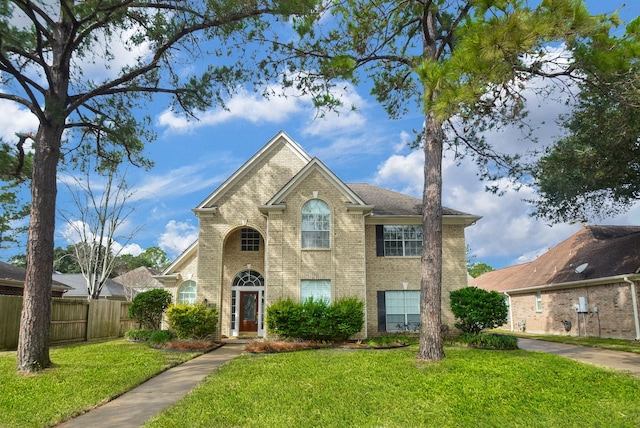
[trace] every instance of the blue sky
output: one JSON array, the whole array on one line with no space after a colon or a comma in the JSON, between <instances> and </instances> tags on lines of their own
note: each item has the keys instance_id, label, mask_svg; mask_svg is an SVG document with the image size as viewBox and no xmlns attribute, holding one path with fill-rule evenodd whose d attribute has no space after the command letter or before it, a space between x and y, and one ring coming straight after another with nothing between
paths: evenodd
<instances>
[{"instance_id":1,"label":"blue sky","mask_svg":"<svg viewBox=\"0 0 640 428\"><path fill-rule=\"evenodd\" d=\"M319 158L346 183L365 182L420 197L422 188L423 152L409 150L407 144L413 137L412 130L422 128L423 116L417 111L398 120L390 120L365 89L350 87L343 95L345 105L355 105L358 109L318 118L309 99L296 97L264 99L250 92L241 92L228 103L229 111L214 109L202 115L199 122L189 122L171 113L159 102L149 106L159 138L147 146L146 155L156 163L150 171L143 171L130 167L127 173L128 181L135 191L136 208L126 227L142 227L124 250L135 254L150 246L160 246L173 258L196 239L198 222L191 210L280 130L284 130L310 154ZM530 216L531 208L524 200L534 196L529 189L508 190L503 197L484 192L484 184L478 180L473 162L464 161L459 165L447 154L443 164L443 205L483 217L477 224L466 229L467 242L475 261L484 262L496 268L529 261L565 239L580 228L579 224L548 225ZM0 137L9 142L18 131L32 130L35 123L31 114L3 101L0 105ZM537 100L531 99L533 122L543 125L538 133L542 144L551 142L559 130L552 124L564 106L548 101L539 106ZM640 224L640 204L617 217L600 220L598 224ZM493 136L491 141L498 147L516 151L522 148L516 131ZM607 1L587 1L593 12L611 12L623 0ZM59 221L56 230L56 245L65 247L73 241L64 222ZM634 1L621 9L622 19L628 20L640 14L640 4ZM59 185L59 206L68 207L64 186ZM2 251L0 259L6 260L15 250ZM98 66L94 72L99 73L105 70Z\"/></svg>"}]
</instances>

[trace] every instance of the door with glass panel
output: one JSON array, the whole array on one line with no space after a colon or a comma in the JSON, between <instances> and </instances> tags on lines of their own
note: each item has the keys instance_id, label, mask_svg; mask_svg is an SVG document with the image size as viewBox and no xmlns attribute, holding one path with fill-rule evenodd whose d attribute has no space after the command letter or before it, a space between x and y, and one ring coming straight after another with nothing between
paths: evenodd
<instances>
[{"instance_id":1,"label":"door with glass panel","mask_svg":"<svg viewBox=\"0 0 640 428\"><path fill-rule=\"evenodd\" d=\"M258 323L259 319L258 314L258 291L240 291L240 332L243 333L258 332Z\"/></svg>"}]
</instances>

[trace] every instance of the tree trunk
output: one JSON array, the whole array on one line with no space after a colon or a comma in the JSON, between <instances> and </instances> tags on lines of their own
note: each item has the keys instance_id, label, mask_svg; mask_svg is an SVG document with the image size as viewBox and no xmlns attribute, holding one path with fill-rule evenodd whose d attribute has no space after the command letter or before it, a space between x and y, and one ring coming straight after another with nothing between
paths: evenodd
<instances>
[{"instance_id":1,"label":"tree trunk","mask_svg":"<svg viewBox=\"0 0 640 428\"><path fill-rule=\"evenodd\" d=\"M41 124L36 138L31 189L31 204L29 234L27 244L27 265L17 355L18 370L30 373L41 370L51 365L49 354L49 339L51 316L51 288L53 268L53 261L57 167L60 154L60 144L63 128L49 123Z\"/></svg>"},{"instance_id":2,"label":"tree trunk","mask_svg":"<svg viewBox=\"0 0 640 428\"><path fill-rule=\"evenodd\" d=\"M421 264L420 325L420 344L417 358L426 360L437 361L444 359L443 341L441 333L442 236L442 161L444 134L441 123L431 113L426 116L424 135L424 152L425 156L424 175L425 181L424 186L422 211L423 238Z\"/></svg>"},{"instance_id":3,"label":"tree trunk","mask_svg":"<svg viewBox=\"0 0 640 428\"><path fill-rule=\"evenodd\" d=\"M51 366L49 354L49 339L51 315L53 259L57 185L57 172L61 143L66 120L71 58L74 20L67 14L66 9L62 8L60 21L51 27L51 63L47 76L49 87L44 96L44 111L34 109L39 117L39 128L36 136L31 187L31 205L29 231L27 246L27 265L17 355L17 369L26 372L35 372Z\"/></svg>"}]
</instances>

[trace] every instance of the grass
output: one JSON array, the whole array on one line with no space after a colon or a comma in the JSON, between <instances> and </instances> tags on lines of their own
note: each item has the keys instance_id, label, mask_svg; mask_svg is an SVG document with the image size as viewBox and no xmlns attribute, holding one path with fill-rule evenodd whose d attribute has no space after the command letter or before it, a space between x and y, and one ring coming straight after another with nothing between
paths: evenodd
<instances>
[{"instance_id":1,"label":"grass","mask_svg":"<svg viewBox=\"0 0 640 428\"><path fill-rule=\"evenodd\" d=\"M0 352L0 423L0 427L38 427L49 426L82 412L121 394L168 368L181 363L200 354L193 352L187 353L156 350L145 344L120 340L53 348L49 352L55 366L39 374L26 376L16 372L16 352Z\"/></svg>"},{"instance_id":2,"label":"grass","mask_svg":"<svg viewBox=\"0 0 640 428\"><path fill-rule=\"evenodd\" d=\"M327 349L271 354L246 354L229 362L192 393L147 423L145 427L183 427L186 420L190 427L442 427L572 427L595 426L635 427L640 426L640 381L632 376L598 368L552 355L522 351L494 351L447 347L445 360L435 365L416 361L417 346L390 350L359 350Z\"/></svg>"},{"instance_id":3,"label":"grass","mask_svg":"<svg viewBox=\"0 0 640 428\"><path fill-rule=\"evenodd\" d=\"M516 332L510 332L506 333L509 334L520 337L547 341L552 342L562 343L608 349L618 351L630 352L640 354L640 341L636 341L620 339L614 339L593 337L556 335L540 335ZM505 332L500 330L491 330L494 332Z\"/></svg>"}]
</instances>

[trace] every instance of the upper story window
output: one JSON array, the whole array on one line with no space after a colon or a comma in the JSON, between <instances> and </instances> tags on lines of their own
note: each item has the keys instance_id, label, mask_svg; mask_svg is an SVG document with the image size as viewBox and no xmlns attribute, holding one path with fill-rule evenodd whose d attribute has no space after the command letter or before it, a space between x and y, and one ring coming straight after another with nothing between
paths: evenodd
<instances>
[{"instance_id":1,"label":"upper story window","mask_svg":"<svg viewBox=\"0 0 640 428\"><path fill-rule=\"evenodd\" d=\"M259 232L253 229L249 228L242 228L241 231L241 246L240 251L260 251L260 236Z\"/></svg>"},{"instance_id":2,"label":"upper story window","mask_svg":"<svg viewBox=\"0 0 640 428\"><path fill-rule=\"evenodd\" d=\"M377 252L377 256L420 256L422 249L422 225L378 225L376 228Z\"/></svg>"},{"instance_id":3,"label":"upper story window","mask_svg":"<svg viewBox=\"0 0 640 428\"><path fill-rule=\"evenodd\" d=\"M197 287L195 281L186 281L179 287L177 301L180 304L195 304L196 300L196 295Z\"/></svg>"},{"instance_id":4,"label":"upper story window","mask_svg":"<svg viewBox=\"0 0 640 428\"><path fill-rule=\"evenodd\" d=\"M330 248L330 211L328 206L325 202L318 199L313 199L305 203L302 209L302 227L301 225L302 235L301 239L302 248Z\"/></svg>"}]
</instances>

